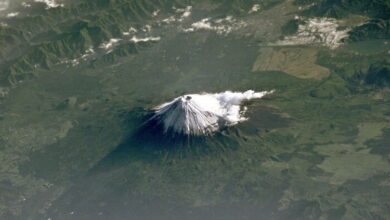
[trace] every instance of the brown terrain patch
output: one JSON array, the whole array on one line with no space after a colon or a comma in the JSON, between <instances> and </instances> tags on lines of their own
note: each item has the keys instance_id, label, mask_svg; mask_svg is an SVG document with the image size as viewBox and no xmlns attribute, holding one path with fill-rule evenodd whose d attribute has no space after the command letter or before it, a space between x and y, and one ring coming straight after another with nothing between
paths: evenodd
<instances>
[{"instance_id":1,"label":"brown terrain patch","mask_svg":"<svg viewBox=\"0 0 390 220\"><path fill-rule=\"evenodd\" d=\"M259 54L253 66L252 71L280 71L289 74L298 78L307 79L321 79L327 77L330 73L329 69L326 68L317 64L316 65L317 55L318 51L314 48L299 48L295 47L281 48L266 47L261 49Z\"/></svg>"}]
</instances>

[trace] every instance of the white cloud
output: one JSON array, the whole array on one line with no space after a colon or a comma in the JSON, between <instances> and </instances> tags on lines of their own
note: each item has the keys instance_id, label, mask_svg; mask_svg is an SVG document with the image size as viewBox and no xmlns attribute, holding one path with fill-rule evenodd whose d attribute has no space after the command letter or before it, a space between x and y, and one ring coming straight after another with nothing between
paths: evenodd
<instances>
[{"instance_id":1,"label":"white cloud","mask_svg":"<svg viewBox=\"0 0 390 220\"><path fill-rule=\"evenodd\" d=\"M34 2L38 2L45 3L47 6L47 8L51 8L62 7L65 5L61 3L59 3L55 0L34 0Z\"/></svg>"},{"instance_id":2,"label":"white cloud","mask_svg":"<svg viewBox=\"0 0 390 220\"><path fill-rule=\"evenodd\" d=\"M260 10L261 8L262 7L258 4L254 4L252 8L250 9L249 14L254 13Z\"/></svg>"},{"instance_id":3,"label":"white cloud","mask_svg":"<svg viewBox=\"0 0 390 220\"><path fill-rule=\"evenodd\" d=\"M160 10L157 10L153 12L152 15L154 17L158 16L158 15L160 12Z\"/></svg>"},{"instance_id":4,"label":"white cloud","mask_svg":"<svg viewBox=\"0 0 390 220\"><path fill-rule=\"evenodd\" d=\"M185 20L187 18L191 16L192 12L192 6L186 6L188 7L177 9L178 8L173 8L178 15L173 15L162 20L161 23L172 24L170 23L177 22L181 22Z\"/></svg>"},{"instance_id":5,"label":"white cloud","mask_svg":"<svg viewBox=\"0 0 390 220\"><path fill-rule=\"evenodd\" d=\"M135 43L142 42L150 42L148 41L153 42L160 41L161 39L161 37L149 37L139 38L135 36L134 36L129 40Z\"/></svg>"},{"instance_id":6,"label":"white cloud","mask_svg":"<svg viewBox=\"0 0 390 220\"><path fill-rule=\"evenodd\" d=\"M118 38L117 38L113 38L111 39L107 42L102 43L102 44L98 47L106 50L110 50L111 49L119 43L119 41L123 40Z\"/></svg>"},{"instance_id":7,"label":"white cloud","mask_svg":"<svg viewBox=\"0 0 390 220\"><path fill-rule=\"evenodd\" d=\"M176 20L175 16L170 16L170 17L163 19L162 22L163 23L169 24L175 22Z\"/></svg>"},{"instance_id":8,"label":"white cloud","mask_svg":"<svg viewBox=\"0 0 390 220\"><path fill-rule=\"evenodd\" d=\"M142 29L143 32L151 32L152 28L152 26L150 25L145 25Z\"/></svg>"},{"instance_id":9,"label":"white cloud","mask_svg":"<svg viewBox=\"0 0 390 220\"><path fill-rule=\"evenodd\" d=\"M189 17L192 13L192 6L187 6L186 8L182 9L176 9L177 14L178 13L182 13L179 19L177 20L182 21L186 18Z\"/></svg>"},{"instance_id":10,"label":"white cloud","mask_svg":"<svg viewBox=\"0 0 390 220\"><path fill-rule=\"evenodd\" d=\"M19 15L19 12L11 12L13 13L8 13L6 17L9 18L15 17Z\"/></svg>"},{"instance_id":11,"label":"white cloud","mask_svg":"<svg viewBox=\"0 0 390 220\"><path fill-rule=\"evenodd\" d=\"M5 98L8 94L10 90L8 89L10 88L4 87L0 87L0 98Z\"/></svg>"},{"instance_id":12,"label":"white cloud","mask_svg":"<svg viewBox=\"0 0 390 220\"><path fill-rule=\"evenodd\" d=\"M4 11L4 10L8 9L9 5L9 1L8 0L4 0L2 1L0 0L0 7L0 11Z\"/></svg>"},{"instance_id":13,"label":"white cloud","mask_svg":"<svg viewBox=\"0 0 390 220\"><path fill-rule=\"evenodd\" d=\"M246 23L237 20L231 16L227 16L227 17L220 19L213 20L210 18L205 18L191 24L191 26L182 30L185 32L192 32L200 30L209 31L213 31L219 34L227 34L235 30L237 30L241 28L246 26Z\"/></svg>"},{"instance_id":14,"label":"white cloud","mask_svg":"<svg viewBox=\"0 0 390 220\"><path fill-rule=\"evenodd\" d=\"M331 18L311 18L302 20L302 19L298 17L302 22L302 24L299 24L297 33L295 35L284 37L286 38L275 43L277 45L300 45L317 44L326 46L330 48L334 49L342 45L342 40L348 37L348 34L350 30L349 28L340 29L339 22L338 20Z\"/></svg>"},{"instance_id":15,"label":"white cloud","mask_svg":"<svg viewBox=\"0 0 390 220\"><path fill-rule=\"evenodd\" d=\"M75 66L77 65L81 63L79 62L86 61L92 57L95 53L93 47L91 47L85 51L84 54L77 58L69 60L67 59L62 60L60 63L61 64L72 64L70 65Z\"/></svg>"},{"instance_id":16,"label":"white cloud","mask_svg":"<svg viewBox=\"0 0 390 220\"><path fill-rule=\"evenodd\" d=\"M127 36L133 34L137 33L138 32L137 29L133 28L135 27L130 27L128 31L127 32L123 32L123 35Z\"/></svg>"},{"instance_id":17,"label":"white cloud","mask_svg":"<svg viewBox=\"0 0 390 220\"><path fill-rule=\"evenodd\" d=\"M31 4L26 2L22 2L21 4L22 6L27 8L31 7Z\"/></svg>"}]
</instances>

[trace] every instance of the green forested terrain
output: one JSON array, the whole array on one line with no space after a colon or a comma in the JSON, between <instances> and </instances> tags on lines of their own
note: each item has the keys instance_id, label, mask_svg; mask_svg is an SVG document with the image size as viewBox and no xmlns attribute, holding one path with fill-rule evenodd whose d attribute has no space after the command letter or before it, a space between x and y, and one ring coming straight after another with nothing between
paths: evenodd
<instances>
[{"instance_id":1,"label":"green forested terrain","mask_svg":"<svg viewBox=\"0 0 390 220\"><path fill-rule=\"evenodd\" d=\"M61 7L50 7L43 3L31 3L31 7L22 6L20 1L11 1L8 10L0 12L0 219L248 219L390 219L390 72L389 1L383 0L294 0L93 0L66 0ZM248 120L235 126L224 129L212 136L183 143L172 143L159 133L142 130L142 126L153 107L184 94L208 92L245 91L250 89L258 91L275 90L272 95L246 103ZM6 17L10 12L20 12L17 16Z\"/></svg>"}]
</instances>

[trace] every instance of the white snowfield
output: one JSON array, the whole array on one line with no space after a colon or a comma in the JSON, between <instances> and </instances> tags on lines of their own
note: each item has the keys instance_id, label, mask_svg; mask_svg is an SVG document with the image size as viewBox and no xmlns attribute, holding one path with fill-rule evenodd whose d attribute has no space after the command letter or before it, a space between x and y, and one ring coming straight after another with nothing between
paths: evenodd
<instances>
[{"instance_id":1,"label":"white snowfield","mask_svg":"<svg viewBox=\"0 0 390 220\"><path fill-rule=\"evenodd\" d=\"M246 100L262 98L264 96L273 92L273 91L254 92L252 89L245 92L234 92L228 91L220 93L211 94L207 93L199 94L192 94L186 95L176 98L172 101L161 105L155 108L155 114L150 120L156 120L163 124L164 132L170 131L181 134L198 136L210 134L220 129L221 126L231 126L248 119L244 117L245 109L241 109L242 102Z\"/></svg>"}]
</instances>

